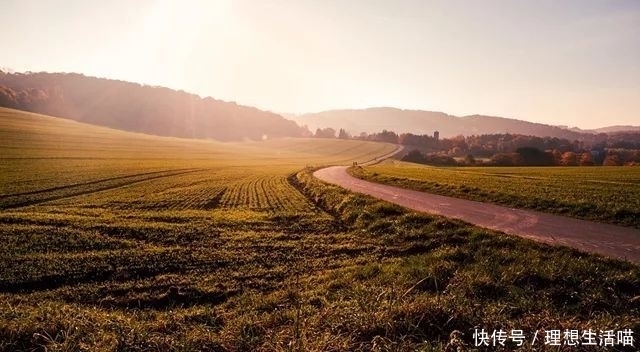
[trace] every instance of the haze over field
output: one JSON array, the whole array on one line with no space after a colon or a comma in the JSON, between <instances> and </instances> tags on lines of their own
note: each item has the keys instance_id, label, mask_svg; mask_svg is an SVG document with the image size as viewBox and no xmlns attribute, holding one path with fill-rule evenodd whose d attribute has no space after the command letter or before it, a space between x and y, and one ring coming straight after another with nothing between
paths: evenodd
<instances>
[{"instance_id":1,"label":"haze over field","mask_svg":"<svg viewBox=\"0 0 640 352\"><path fill-rule=\"evenodd\" d=\"M0 352L33 351L149 352L244 351L460 351L573 349L581 351L638 351L640 327L640 143L640 2L633 0L485 0L112 0L0 0L0 260Z\"/></svg>"},{"instance_id":2,"label":"haze over field","mask_svg":"<svg viewBox=\"0 0 640 352\"><path fill-rule=\"evenodd\" d=\"M553 125L577 126L586 130L611 125L638 125L640 106L640 4L636 1L481 1L310 1L195 1L184 3L169 1L116 1L108 2L70 1L63 4L46 1L3 1L0 15L4 29L0 36L4 48L0 65L18 71L74 72L153 85L159 85L278 112L304 113L347 108L355 109L382 106L444 112L458 116L478 114L509 117Z\"/></svg>"},{"instance_id":3,"label":"haze over field","mask_svg":"<svg viewBox=\"0 0 640 352\"><path fill-rule=\"evenodd\" d=\"M426 134L431 135L437 130L442 137L464 136L501 133L507 133L583 140L586 133L598 133L598 131L569 130L565 128L519 120L500 117L477 115L459 117L440 112L413 110L402 110L395 108L372 108L360 110L337 110L289 117L312 130L329 127L336 129L343 128L355 135L362 132L371 133L387 130L402 133Z\"/></svg>"},{"instance_id":4,"label":"haze over field","mask_svg":"<svg viewBox=\"0 0 640 352\"><path fill-rule=\"evenodd\" d=\"M373 108L361 110L339 110L296 116L287 116L291 121L277 114L208 97L202 98L193 94L161 87L145 86L134 83L90 77L78 74L63 74L41 73L14 74L0 72L0 106L67 118L78 121L130 131L185 138L214 139L224 141L259 140L283 137L308 137L318 128L344 129L353 135L365 132L369 134L386 130L402 133L425 134L431 135L436 130L444 137L507 133L581 140L591 139L589 134L640 129L632 126L616 126L594 130L570 129L507 118L478 115L459 117L437 112L391 108Z\"/></svg>"},{"instance_id":5,"label":"haze over field","mask_svg":"<svg viewBox=\"0 0 640 352\"><path fill-rule=\"evenodd\" d=\"M281 137L301 137L309 133L292 122L279 115L254 108L217 100L209 97L203 99L196 95L160 87L143 86L134 83L88 77L77 74L51 74L47 73L25 74L7 74L0 72L0 107L6 107L62 117L78 121L130 131L159 135L185 138L214 139L223 141L258 140Z\"/></svg>"}]
</instances>

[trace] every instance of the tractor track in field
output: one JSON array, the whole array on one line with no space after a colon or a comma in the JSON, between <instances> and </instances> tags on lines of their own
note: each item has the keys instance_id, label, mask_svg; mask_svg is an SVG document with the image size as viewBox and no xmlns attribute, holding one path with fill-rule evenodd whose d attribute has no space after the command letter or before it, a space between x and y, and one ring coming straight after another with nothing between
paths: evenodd
<instances>
[{"instance_id":1,"label":"tractor track in field","mask_svg":"<svg viewBox=\"0 0 640 352\"><path fill-rule=\"evenodd\" d=\"M640 229L594 222L534 211L510 208L493 204L438 195L381 184L359 179L348 174L346 166L333 166L314 171L314 176L323 181L340 186L351 191L368 195L414 210L457 219L482 227L554 245L568 246L583 251L640 263Z\"/></svg>"},{"instance_id":2,"label":"tractor track in field","mask_svg":"<svg viewBox=\"0 0 640 352\"><path fill-rule=\"evenodd\" d=\"M51 192L61 190L77 187L84 186L122 179L137 177L148 175L165 173L173 171L178 171L195 170L193 169L172 169L170 170L165 170L142 173L133 174L114 177L95 180L80 183L70 184L37 190L25 192L15 193L0 195L0 200L11 197L24 196L28 195L32 195Z\"/></svg>"},{"instance_id":3,"label":"tractor track in field","mask_svg":"<svg viewBox=\"0 0 640 352\"><path fill-rule=\"evenodd\" d=\"M0 202L13 198L18 198L13 202L9 202L4 204L0 203L0 210L12 209L39 204L47 202L80 196L119 188L139 183L161 178L186 174L201 171L204 169L175 169L173 170L168 170L134 174L102 179L88 182L50 188L42 190L26 192L13 195L7 195L0 197ZM42 195L41 198L21 200L22 197ZM101 184L119 180L123 181L114 184L100 185ZM62 192L64 193L47 196L47 193ZM97 186L97 188L83 189L88 186Z\"/></svg>"}]
</instances>

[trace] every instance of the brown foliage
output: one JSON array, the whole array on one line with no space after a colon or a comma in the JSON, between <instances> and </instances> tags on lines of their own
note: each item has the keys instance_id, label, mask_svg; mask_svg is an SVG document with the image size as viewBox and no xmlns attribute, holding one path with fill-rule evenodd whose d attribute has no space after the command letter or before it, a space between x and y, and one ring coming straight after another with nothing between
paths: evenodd
<instances>
[{"instance_id":1,"label":"brown foliage","mask_svg":"<svg viewBox=\"0 0 640 352\"><path fill-rule=\"evenodd\" d=\"M564 166L577 166L578 164L578 158L575 152L566 152L564 153L563 153L560 160L560 164Z\"/></svg>"},{"instance_id":2,"label":"brown foliage","mask_svg":"<svg viewBox=\"0 0 640 352\"><path fill-rule=\"evenodd\" d=\"M579 160L579 165L582 166L593 166L594 164L593 159L592 161L592 156L590 152L584 152L586 153L582 153Z\"/></svg>"}]
</instances>

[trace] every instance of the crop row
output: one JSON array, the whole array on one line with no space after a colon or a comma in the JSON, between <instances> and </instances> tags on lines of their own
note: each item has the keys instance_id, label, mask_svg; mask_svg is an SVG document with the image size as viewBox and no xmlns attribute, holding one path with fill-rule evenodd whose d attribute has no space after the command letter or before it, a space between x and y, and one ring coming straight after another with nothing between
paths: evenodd
<instances>
[{"instance_id":1,"label":"crop row","mask_svg":"<svg viewBox=\"0 0 640 352\"><path fill-rule=\"evenodd\" d=\"M218 208L231 209L240 208L261 211L309 211L311 206L304 196L289 184L282 172L245 173L240 170L231 170L225 169L200 171L159 177L145 182L138 182L109 190L88 193L75 197L65 197L47 204L60 207L76 207L119 210L209 210Z\"/></svg>"},{"instance_id":2,"label":"crop row","mask_svg":"<svg viewBox=\"0 0 640 352\"><path fill-rule=\"evenodd\" d=\"M220 200L221 206L228 208L245 208L259 210L284 211L304 211L309 210L309 204L305 198L287 182L285 177L277 175L251 175L245 179L230 186Z\"/></svg>"},{"instance_id":3,"label":"crop row","mask_svg":"<svg viewBox=\"0 0 640 352\"><path fill-rule=\"evenodd\" d=\"M105 178L97 180L31 191L24 193L10 194L0 197L0 209L7 209L39 204L47 202L63 200L76 197L95 194L100 192L117 190L117 189L153 180L190 173L196 171L192 169L183 169L181 170L172 170L152 172L147 172L123 176Z\"/></svg>"}]
</instances>

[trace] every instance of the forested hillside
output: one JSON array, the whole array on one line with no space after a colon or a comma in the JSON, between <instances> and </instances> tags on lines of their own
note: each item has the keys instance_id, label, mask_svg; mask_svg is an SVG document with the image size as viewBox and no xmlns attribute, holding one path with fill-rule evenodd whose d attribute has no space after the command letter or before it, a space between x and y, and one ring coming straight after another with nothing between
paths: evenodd
<instances>
[{"instance_id":1,"label":"forested hillside","mask_svg":"<svg viewBox=\"0 0 640 352\"><path fill-rule=\"evenodd\" d=\"M305 135L306 130L279 115L254 108L214 99L210 97L202 98L196 95L161 87L154 87L121 81L89 77L80 74L48 73L5 73L0 70L0 106L72 119L78 121L125 130L164 136L170 136L192 138L210 138L223 141L285 137L297 137Z\"/></svg>"}]
</instances>

